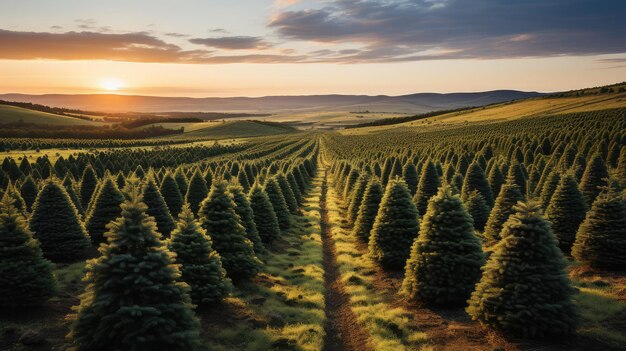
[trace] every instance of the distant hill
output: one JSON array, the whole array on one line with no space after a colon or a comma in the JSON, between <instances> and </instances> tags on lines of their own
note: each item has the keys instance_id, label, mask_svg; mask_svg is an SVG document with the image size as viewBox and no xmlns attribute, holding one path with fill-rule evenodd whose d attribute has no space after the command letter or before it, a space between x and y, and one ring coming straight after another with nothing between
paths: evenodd
<instances>
[{"instance_id":1,"label":"distant hill","mask_svg":"<svg viewBox=\"0 0 626 351\"><path fill-rule=\"evenodd\" d=\"M295 128L280 123L240 120L238 121L214 122L194 123L189 124L192 128L185 127L185 133L174 136L168 136L167 138L172 140L187 139L191 140L196 139L218 139L241 138L264 136L289 133L296 132ZM166 124L158 124L166 128L179 128L184 125L178 124L170 125Z\"/></svg>"},{"instance_id":2,"label":"distant hill","mask_svg":"<svg viewBox=\"0 0 626 351\"><path fill-rule=\"evenodd\" d=\"M54 125L89 125L91 126L102 125L103 123L86 120L45 112L18 107L5 105L0 104L0 124L11 123L21 121L27 123L47 124Z\"/></svg>"},{"instance_id":3,"label":"distant hill","mask_svg":"<svg viewBox=\"0 0 626 351\"><path fill-rule=\"evenodd\" d=\"M80 94L76 95L62 94L31 95L19 94L8 94L0 95L0 100L28 102L50 106L84 110L108 112L168 112L172 111L187 112L234 112L273 113L317 111L391 112L418 113L436 110L488 104L540 96L542 93L510 90L496 90L483 92L441 94L437 93L422 93L399 96L337 95L281 96L271 96L254 98L242 97L214 98L165 97L104 94Z\"/></svg>"}]
</instances>

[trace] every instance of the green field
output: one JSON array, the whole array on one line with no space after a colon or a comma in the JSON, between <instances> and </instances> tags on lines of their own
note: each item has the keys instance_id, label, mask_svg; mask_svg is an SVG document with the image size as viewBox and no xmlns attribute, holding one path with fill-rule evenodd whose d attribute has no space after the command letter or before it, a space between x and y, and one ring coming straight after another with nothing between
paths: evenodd
<instances>
[{"instance_id":1,"label":"green field","mask_svg":"<svg viewBox=\"0 0 626 351\"><path fill-rule=\"evenodd\" d=\"M92 126L104 125L105 123L89 121L60 115L43 112L17 107L5 105L0 105L0 123L8 123L20 121L27 123L49 124L54 125L94 125Z\"/></svg>"},{"instance_id":2,"label":"green field","mask_svg":"<svg viewBox=\"0 0 626 351\"><path fill-rule=\"evenodd\" d=\"M242 138L255 137L282 134L294 132L294 128L284 125L271 125L253 121L228 121L224 122L189 123L189 129L184 123L164 124L159 124L167 128L176 128L185 127L185 133L181 135L168 136L167 139L178 140L183 139L187 140L198 139L215 139Z\"/></svg>"}]
</instances>

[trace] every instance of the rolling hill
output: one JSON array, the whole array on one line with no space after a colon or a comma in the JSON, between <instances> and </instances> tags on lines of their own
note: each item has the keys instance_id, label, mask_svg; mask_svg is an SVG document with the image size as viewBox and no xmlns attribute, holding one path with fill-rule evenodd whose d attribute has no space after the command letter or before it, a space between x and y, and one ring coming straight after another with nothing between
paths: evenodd
<instances>
[{"instance_id":1,"label":"rolling hill","mask_svg":"<svg viewBox=\"0 0 626 351\"><path fill-rule=\"evenodd\" d=\"M297 130L292 127L283 124L254 121L241 120L239 121L213 122L197 123L190 123L187 125L180 123L168 123L154 124L163 126L165 128L176 129L181 127L185 127L185 133L173 136L168 136L167 139L177 140L184 139L188 140L199 139L218 139L241 138L264 136L291 133Z\"/></svg>"},{"instance_id":2,"label":"rolling hill","mask_svg":"<svg viewBox=\"0 0 626 351\"><path fill-rule=\"evenodd\" d=\"M19 107L4 105L0 105L0 124L5 123L9 123L21 121L28 123L59 125L103 125L104 123L86 120L44 112Z\"/></svg>"}]
</instances>

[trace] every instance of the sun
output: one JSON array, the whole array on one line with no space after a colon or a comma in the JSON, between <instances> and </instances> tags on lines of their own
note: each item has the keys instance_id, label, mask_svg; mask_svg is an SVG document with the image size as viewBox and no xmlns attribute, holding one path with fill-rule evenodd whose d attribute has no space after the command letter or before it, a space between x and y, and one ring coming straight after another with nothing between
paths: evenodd
<instances>
[{"instance_id":1,"label":"sun","mask_svg":"<svg viewBox=\"0 0 626 351\"><path fill-rule=\"evenodd\" d=\"M115 78L108 78L101 80L99 86L100 84L101 89L108 91L117 91L121 90L124 86L124 83L120 80Z\"/></svg>"}]
</instances>

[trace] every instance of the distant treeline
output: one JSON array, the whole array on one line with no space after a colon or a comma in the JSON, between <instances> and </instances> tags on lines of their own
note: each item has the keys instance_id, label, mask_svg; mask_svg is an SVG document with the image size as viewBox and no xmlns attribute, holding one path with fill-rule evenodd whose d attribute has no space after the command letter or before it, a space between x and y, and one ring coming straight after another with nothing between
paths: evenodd
<instances>
[{"instance_id":1,"label":"distant treeline","mask_svg":"<svg viewBox=\"0 0 626 351\"><path fill-rule=\"evenodd\" d=\"M64 116L85 120L94 120L91 118L86 116L78 115L76 114L86 113L80 110L52 107L44 105L25 102L20 102L0 100L0 105L5 105L23 108L42 112L51 113Z\"/></svg>"},{"instance_id":2,"label":"distant treeline","mask_svg":"<svg viewBox=\"0 0 626 351\"><path fill-rule=\"evenodd\" d=\"M104 121L111 122L126 123L126 121L134 121L140 119L156 120L163 119L167 119L171 122L185 122L185 120L198 121L206 121L233 118L245 118L249 117L253 118L266 117L271 116L271 114L232 113L212 112L167 112L151 113L133 112L111 113L98 113L94 112L88 114L94 114L103 117Z\"/></svg>"},{"instance_id":3,"label":"distant treeline","mask_svg":"<svg viewBox=\"0 0 626 351\"><path fill-rule=\"evenodd\" d=\"M345 129L360 128L364 127L392 125L402 123L409 122L445 114L449 113L456 112L473 109L478 107L463 107L461 108L433 111L425 113L410 116L400 117L386 118L375 121L346 126Z\"/></svg>"},{"instance_id":4,"label":"distant treeline","mask_svg":"<svg viewBox=\"0 0 626 351\"><path fill-rule=\"evenodd\" d=\"M139 118L132 120L126 121L121 123L121 126L131 129L140 127L156 123L200 123L206 121L198 118L189 117L187 118Z\"/></svg>"},{"instance_id":5,"label":"distant treeline","mask_svg":"<svg viewBox=\"0 0 626 351\"><path fill-rule=\"evenodd\" d=\"M119 125L92 126L58 125L28 123L22 121L0 124L0 138L40 138L63 139L139 139L177 134L182 134L182 129L173 130L164 128L160 126L141 129L132 129Z\"/></svg>"}]
</instances>

